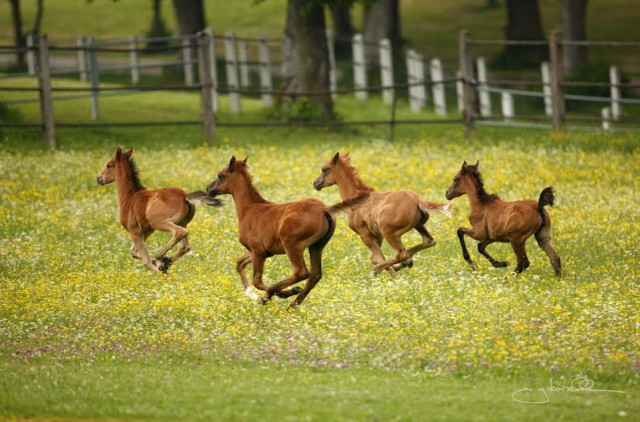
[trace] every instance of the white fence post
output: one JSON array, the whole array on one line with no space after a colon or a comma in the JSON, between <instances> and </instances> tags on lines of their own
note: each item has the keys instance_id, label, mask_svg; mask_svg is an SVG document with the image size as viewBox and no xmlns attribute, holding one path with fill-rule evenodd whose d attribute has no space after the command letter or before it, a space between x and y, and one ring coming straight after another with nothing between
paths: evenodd
<instances>
[{"instance_id":1,"label":"white fence post","mask_svg":"<svg viewBox=\"0 0 640 422\"><path fill-rule=\"evenodd\" d=\"M355 92L355 97L359 100L364 100L368 98L368 92L366 91L367 85L367 81L366 66L364 52L364 42L361 34L357 34L353 36L352 42L353 56L354 80L355 89L362 89Z\"/></svg>"},{"instance_id":2,"label":"white fence post","mask_svg":"<svg viewBox=\"0 0 640 422\"><path fill-rule=\"evenodd\" d=\"M514 107L514 103L512 94L507 92L501 92L501 105L503 118L508 120L514 118L515 114Z\"/></svg>"},{"instance_id":3,"label":"white fence post","mask_svg":"<svg viewBox=\"0 0 640 422\"><path fill-rule=\"evenodd\" d=\"M447 114L445 88L443 81L443 70L441 60L437 58L435 58L430 61L430 71L432 87L432 93L434 101L435 113L439 116L443 116Z\"/></svg>"},{"instance_id":4,"label":"white fence post","mask_svg":"<svg viewBox=\"0 0 640 422\"><path fill-rule=\"evenodd\" d=\"M480 115L483 117L491 117L491 100L489 91L487 89L487 79L486 62L484 57L478 57L476 61L477 65L478 85L480 108Z\"/></svg>"},{"instance_id":5,"label":"white fence post","mask_svg":"<svg viewBox=\"0 0 640 422\"><path fill-rule=\"evenodd\" d=\"M543 87L544 107L545 111L545 115L550 116L552 115L552 98L551 85L550 66L549 62L541 62L541 72Z\"/></svg>"},{"instance_id":6,"label":"white fence post","mask_svg":"<svg viewBox=\"0 0 640 422\"><path fill-rule=\"evenodd\" d=\"M610 66L609 72L610 76L610 80L611 88L610 86L611 104L611 118L616 121L620 119L621 114L620 103L620 79L618 68L615 66Z\"/></svg>"},{"instance_id":7,"label":"white fence post","mask_svg":"<svg viewBox=\"0 0 640 422\"><path fill-rule=\"evenodd\" d=\"M95 49L94 37L88 37L86 41L86 45L88 49L89 67L89 77L92 91L91 92L91 115L92 119L97 120L99 117L99 70L97 57L97 53Z\"/></svg>"},{"instance_id":8,"label":"white fence post","mask_svg":"<svg viewBox=\"0 0 640 422\"><path fill-rule=\"evenodd\" d=\"M26 39L26 44L28 49L26 55L27 57L28 75L32 76L36 74L36 53L34 47L35 47L34 36L33 34L29 34Z\"/></svg>"},{"instance_id":9,"label":"white fence post","mask_svg":"<svg viewBox=\"0 0 640 422\"><path fill-rule=\"evenodd\" d=\"M77 62L80 82L85 82L88 80L87 67L87 52L85 48L85 41L83 36L79 35L77 38L76 45L78 47L77 54Z\"/></svg>"},{"instance_id":10,"label":"white fence post","mask_svg":"<svg viewBox=\"0 0 640 422\"><path fill-rule=\"evenodd\" d=\"M248 49L246 41L238 41L238 57L240 77L240 86L245 88L250 86L249 79L248 54Z\"/></svg>"},{"instance_id":11,"label":"white fence post","mask_svg":"<svg viewBox=\"0 0 640 422\"><path fill-rule=\"evenodd\" d=\"M458 111L461 115L464 111L464 98L463 96L464 84L462 80L462 72L460 71L456 71L456 76L457 80L456 83L457 105Z\"/></svg>"},{"instance_id":12,"label":"white fence post","mask_svg":"<svg viewBox=\"0 0 640 422\"><path fill-rule=\"evenodd\" d=\"M235 36L233 32L229 31L225 33L225 39L224 46L225 44L226 67L226 79L229 92L230 110L234 113L239 113L241 109L238 79L238 67L235 44Z\"/></svg>"},{"instance_id":13,"label":"white fence post","mask_svg":"<svg viewBox=\"0 0 640 422\"><path fill-rule=\"evenodd\" d=\"M137 40L136 36L131 36L129 41L130 51L131 73L131 77L132 85L138 85L140 78L139 63L139 59L137 47Z\"/></svg>"},{"instance_id":14,"label":"white fence post","mask_svg":"<svg viewBox=\"0 0 640 422\"><path fill-rule=\"evenodd\" d=\"M424 84L424 69L423 56L417 53L413 50L409 50L407 54L408 84L409 82L409 101L411 110L415 112L419 112L425 104L426 100L426 90Z\"/></svg>"},{"instance_id":15,"label":"white fence post","mask_svg":"<svg viewBox=\"0 0 640 422\"><path fill-rule=\"evenodd\" d=\"M260 38L259 45L260 76L260 84L263 91L262 96L263 103L265 107L270 107L273 103L272 89L273 91L268 41L267 36L263 34Z\"/></svg>"},{"instance_id":16,"label":"white fence post","mask_svg":"<svg viewBox=\"0 0 640 422\"><path fill-rule=\"evenodd\" d=\"M381 77L382 87L383 85L382 93L383 101L388 104L392 103L395 94L393 86L394 82L392 51L390 40L385 38L380 41L379 46L379 53Z\"/></svg>"},{"instance_id":17,"label":"white fence post","mask_svg":"<svg viewBox=\"0 0 640 422\"><path fill-rule=\"evenodd\" d=\"M193 69L193 63L192 58L193 56L192 51L191 40L189 36L182 38L182 54L183 64L185 83L186 86L192 86L194 82Z\"/></svg>"},{"instance_id":18,"label":"white fence post","mask_svg":"<svg viewBox=\"0 0 640 422\"><path fill-rule=\"evenodd\" d=\"M609 107L604 107L606 108L602 108L601 112L602 118L602 129L608 132L611 128L611 111Z\"/></svg>"},{"instance_id":19,"label":"white fence post","mask_svg":"<svg viewBox=\"0 0 640 422\"><path fill-rule=\"evenodd\" d=\"M209 70L210 68L210 77L212 85L212 93L213 111L216 112L219 110L219 96L217 91L218 83L216 60L215 49L215 35L211 28L204 28L204 32L208 35L209 39L208 52L210 63Z\"/></svg>"},{"instance_id":20,"label":"white fence post","mask_svg":"<svg viewBox=\"0 0 640 422\"><path fill-rule=\"evenodd\" d=\"M337 80L336 67L334 47L333 40L333 36L332 32L328 30L326 35L327 39L327 43L329 55L329 62L330 66L329 73L331 96L333 100L337 100Z\"/></svg>"}]
</instances>

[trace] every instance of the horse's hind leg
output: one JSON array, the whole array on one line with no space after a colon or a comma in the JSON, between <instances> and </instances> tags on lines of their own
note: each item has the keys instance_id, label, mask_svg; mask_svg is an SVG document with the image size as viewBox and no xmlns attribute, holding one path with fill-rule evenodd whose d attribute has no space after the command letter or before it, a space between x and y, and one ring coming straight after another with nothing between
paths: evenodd
<instances>
[{"instance_id":1,"label":"horse's hind leg","mask_svg":"<svg viewBox=\"0 0 640 422\"><path fill-rule=\"evenodd\" d=\"M172 232L172 237L166 245L159 250L155 255L155 259L162 259L170 249L172 249L177 243L182 241L187 238L188 234L187 229L169 221L167 221L160 225L157 225L153 228L163 231ZM172 258L172 263L190 250L188 240L182 243L181 248Z\"/></svg>"},{"instance_id":2,"label":"horse's hind leg","mask_svg":"<svg viewBox=\"0 0 640 422\"><path fill-rule=\"evenodd\" d=\"M486 247L496 241L488 239L478 243L478 249L479 253L486 257L494 267L498 268L507 267L509 262L503 261L499 261L495 259L486 251Z\"/></svg>"},{"instance_id":3,"label":"horse's hind leg","mask_svg":"<svg viewBox=\"0 0 640 422\"><path fill-rule=\"evenodd\" d=\"M407 250L410 258L392 267L397 271L405 267L411 267L413 264L412 257L418 252L425 249L435 246L436 242L432 235L428 231L424 225L419 225L415 227L415 230L419 232L422 238L422 242L419 244L414 246Z\"/></svg>"},{"instance_id":4,"label":"horse's hind leg","mask_svg":"<svg viewBox=\"0 0 640 422\"><path fill-rule=\"evenodd\" d=\"M310 258L310 270L307 282L304 288L296 297L294 301L290 306L291 308L301 304L306 297L319 281L322 277L322 267L321 263L323 246L317 247L312 246L309 248Z\"/></svg>"},{"instance_id":5,"label":"horse's hind leg","mask_svg":"<svg viewBox=\"0 0 640 422\"><path fill-rule=\"evenodd\" d=\"M289 297L300 292L300 289L292 289L288 291L285 291L286 288L309 277L309 272L304 261L304 248L302 251L296 248L292 250L290 248L286 251L293 268L292 275L268 287L266 295L263 298L263 302L269 301L273 295L283 298Z\"/></svg>"},{"instance_id":6,"label":"horse's hind leg","mask_svg":"<svg viewBox=\"0 0 640 422\"><path fill-rule=\"evenodd\" d=\"M529 260L526 253L525 245L526 239L525 241L511 242L512 247L517 258L517 265L515 269L515 273L520 273L530 266Z\"/></svg>"},{"instance_id":7,"label":"horse's hind leg","mask_svg":"<svg viewBox=\"0 0 640 422\"><path fill-rule=\"evenodd\" d=\"M561 260L555 249L552 247L551 242L550 228L546 230L544 228L536 233L535 237L540 248L544 250L548 257L555 271L557 277L561 277Z\"/></svg>"}]
</instances>

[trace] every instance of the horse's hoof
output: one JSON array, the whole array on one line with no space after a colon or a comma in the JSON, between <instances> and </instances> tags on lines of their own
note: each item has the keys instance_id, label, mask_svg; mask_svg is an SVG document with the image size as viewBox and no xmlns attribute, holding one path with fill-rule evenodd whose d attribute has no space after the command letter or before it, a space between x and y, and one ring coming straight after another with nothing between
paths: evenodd
<instances>
[{"instance_id":1,"label":"horse's hoof","mask_svg":"<svg viewBox=\"0 0 640 422\"><path fill-rule=\"evenodd\" d=\"M303 290L303 288L297 286L290 289L291 293L291 295L295 295L300 294Z\"/></svg>"},{"instance_id":2,"label":"horse's hoof","mask_svg":"<svg viewBox=\"0 0 640 422\"><path fill-rule=\"evenodd\" d=\"M262 305L267 305L265 304L269 303L270 299L263 296L264 297L260 297L259 303Z\"/></svg>"},{"instance_id":3,"label":"horse's hoof","mask_svg":"<svg viewBox=\"0 0 640 422\"><path fill-rule=\"evenodd\" d=\"M495 266L499 268L509 267L509 263L506 261L499 261Z\"/></svg>"}]
</instances>

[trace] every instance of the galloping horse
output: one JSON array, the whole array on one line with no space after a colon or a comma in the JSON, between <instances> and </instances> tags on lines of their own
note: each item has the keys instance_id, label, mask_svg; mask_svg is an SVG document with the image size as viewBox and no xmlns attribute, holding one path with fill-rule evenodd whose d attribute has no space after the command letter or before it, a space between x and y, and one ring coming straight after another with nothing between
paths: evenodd
<instances>
[{"instance_id":1,"label":"galloping horse","mask_svg":"<svg viewBox=\"0 0 640 422\"><path fill-rule=\"evenodd\" d=\"M349 154L336 153L322 168L322 173L313 183L316 190L336 184L343 200L368 193L369 198L365 206L347 210L350 228L358 234L371 252L371 261L375 265L374 272L389 270L394 277L402 267L413 265L412 256L419 251L434 246L436 242L425 226L430 213L441 213L450 216L449 205L443 205L421 199L417 193L409 190L402 190L386 192L378 192L363 182L350 162ZM422 237L422 242L406 250L400 237L414 228ZM381 249L381 243L384 238L395 251L395 256L387 261Z\"/></svg>"},{"instance_id":2,"label":"galloping horse","mask_svg":"<svg viewBox=\"0 0 640 422\"><path fill-rule=\"evenodd\" d=\"M234 155L229 163L207 187L207 194L212 197L222 194L231 194L234 200L239 224L239 241L249 252L237 260L236 267L243 284L245 295L255 300L260 299L251 289L245 273L245 267L251 262L253 266L253 286L267 293L261 298L262 303L268 302L273 295L283 298L298 294L291 307L301 303L322 277L321 259L323 249L332 237L336 224L333 214L356 206L364 200L367 195L329 207L319 200L311 198L283 204L274 203L263 198L254 186L247 168L246 160L236 160ZM264 265L267 258L285 253L293 266L293 275L268 287L262 280ZM307 269L304 259L304 250L308 248L310 255L310 270ZM297 287L286 290L289 286L306 279L307 283L304 289Z\"/></svg>"},{"instance_id":3,"label":"galloping horse","mask_svg":"<svg viewBox=\"0 0 640 422\"><path fill-rule=\"evenodd\" d=\"M172 264L190 250L187 226L194 216L196 211L194 200L200 200L212 206L222 206L222 201L207 197L205 192L197 191L189 194L181 188L173 187L154 190L148 190L141 184L137 167L132 157L133 149L123 152L119 147L114 157L108 162L101 174L97 176L97 182L101 187L115 181L117 186L117 194L120 210L120 222L129 233L133 242L130 252L133 258L140 259L146 267L155 272L161 271L165 273ZM152 262L149 256L145 241L155 230L171 232L173 236L168 243L155 254L155 258ZM166 257L166 253L180 241L180 247L174 255Z\"/></svg>"},{"instance_id":4,"label":"galloping horse","mask_svg":"<svg viewBox=\"0 0 640 422\"><path fill-rule=\"evenodd\" d=\"M548 212L543 208L547 205L554 206L554 190L550 187L545 188L541 193L538 201L532 200L503 201L496 194L489 194L485 191L482 177L478 169L479 162L474 165L468 165L465 160L461 169L455 176L452 185L446 190L446 197L450 200L466 193L469 198L471 209L469 218L472 228L459 228L457 232L461 245L464 259L473 266L475 265L471 259L464 240L465 235L479 241L478 248L479 253L486 257L494 267L505 267L509 264L504 261L498 261L486 252L486 247L490 244L496 242L510 242L517 259L517 265L514 272L519 273L526 269L530 265L525 248L525 244L530 235L535 235L538 244L548 256L557 276L561 277L561 263L560 258L551 244L551 221Z\"/></svg>"}]
</instances>

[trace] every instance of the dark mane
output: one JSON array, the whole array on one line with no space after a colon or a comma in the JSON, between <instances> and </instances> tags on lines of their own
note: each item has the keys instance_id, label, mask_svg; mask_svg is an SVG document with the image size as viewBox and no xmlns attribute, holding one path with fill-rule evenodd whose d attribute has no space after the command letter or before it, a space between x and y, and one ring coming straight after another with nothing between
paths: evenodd
<instances>
[{"instance_id":1,"label":"dark mane","mask_svg":"<svg viewBox=\"0 0 640 422\"><path fill-rule=\"evenodd\" d=\"M364 182L359 176L356 169L346 160L342 160L343 167L355 184L357 189L361 191L367 192L371 192L375 190L374 188L367 185Z\"/></svg>"},{"instance_id":2,"label":"dark mane","mask_svg":"<svg viewBox=\"0 0 640 422\"><path fill-rule=\"evenodd\" d=\"M486 203L500 198L497 194L488 194L484 188L484 184L482 176L478 169L476 165L469 165L466 170L470 175L476 179L477 185L477 191L478 197L481 203Z\"/></svg>"},{"instance_id":3,"label":"dark mane","mask_svg":"<svg viewBox=\"0 0 640 422\"><path fill-rule=\"evenodd\" d=\"M234 171L238 171L242 172L245 177L246 177L248 181L249 191L251 198L252 202L264 202L266 203L271 202L263 198L253 183L252 177L248 170L247 164L243 162L237 161L234 166Z\"/></svg>"},{"instance_id":4,"label":"dark mane","mask_svg":"<svg viewBox=\"0 0 640 422\"><path fill-rule=\"evenodd\" d=\"M146 189L144 185L143 186L140 180L139 171L139 170L135 161L132 157L127 158L127 163L129 164L131 171L131 182L133 185L135 191L143 190Z\"/></svg>"}]
</instances>

